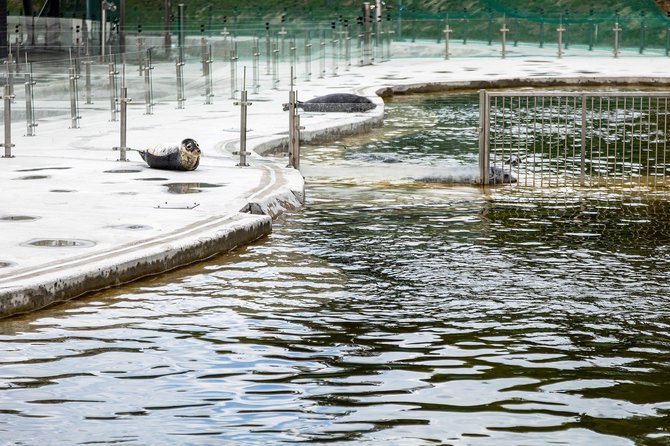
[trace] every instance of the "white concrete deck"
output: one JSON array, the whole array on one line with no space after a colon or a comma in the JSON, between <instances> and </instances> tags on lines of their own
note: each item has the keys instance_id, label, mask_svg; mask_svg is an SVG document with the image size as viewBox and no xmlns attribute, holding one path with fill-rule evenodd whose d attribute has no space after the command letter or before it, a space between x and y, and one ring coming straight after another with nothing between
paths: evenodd
<instances>
[{"instance_id":1,"label":"white concrete deck","mask_svg":"<svg viewBox=\"0 0 670 446\"><path fill-rule=\"evenodd\" d=\"M215 255L263 236L271 230L271 218L287 208L300 206L303 196L303 179L299 172L286 166L287 158L265 157L262 153L286 141L289 115L281 110L288 97L286 87L282 90L262 90L258 95L250 95L248 147L256 152L248 159L250 167L236 167L239 158L232 154L239 142L239 108L230 100L216 97L213 105L203 105L199 99L188 100L184 110L177 110L175 103L158 104L153 115L145 115L141 99L129 107L128 146L141 150L161 141L177 143L186 136L197 140L204 154L198 169L189 173L149 169L136 152L128 152L129 162L117 161L119 154L110 149L119 145L118 122L109 122L109 111L84 111L79 129L69 129L69 118L40 121L36 137L24 137L25 126L18 123L13 127L13 158L0 158L0 299L0 317L31 310L85 293L154 274ZM440 90L448 86L478 88L506 79L509 85L604 82L614 79L632 83L669 84L670 59L663 57L635 57L615 59L608 55L557 59L553 56L525 58L459 57L456 53L449 61L441 58L399 59L345 71L341 66L339 75L303 82L296 85L301 100L334 92L352 92L372 97L385 86L397 92ZM360 130L371 123L379 123L383 114L382 100L375 98L380 107L365 113L302 113L303 141ZM81 246L34 246L31 242L58 239ZM256 203L264 215L248 213L250 203Z\"/></svg>"}]
</instances>

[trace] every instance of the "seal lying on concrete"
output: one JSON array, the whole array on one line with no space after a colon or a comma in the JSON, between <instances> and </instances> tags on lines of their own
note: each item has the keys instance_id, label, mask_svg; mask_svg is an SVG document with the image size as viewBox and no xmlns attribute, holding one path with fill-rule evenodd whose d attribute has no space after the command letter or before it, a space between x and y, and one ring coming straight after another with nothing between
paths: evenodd
<instances>
[{"instance_id":1,"label":"seal lying on concrete","mask_svg":"<svg viewBox=\"0 0 670 446\"><path fill-rule=\"evenodd\" d=\"M198 167L201 153L198 143L194 140L190 138L185 138L179 146L163 144L158 145L145 151L139 151L140 155L147 163L150 167L158 169L187 171L194 170Z\"/></svg>"},{"instance_id":2,"label":"seal lying on concrete","mask_svg":"<svg viewBox=\"0 0 670 446\"><path fill-rule=\"evenodd\" d=\"M336 93L317 97L304 102L298 102L297 107L302 109L306 112L362 112L373 109L377 106L366 97L360 96L354 94L340 93ZM284 111L288 111L288 105L284 104Z\"/></svg>"}]
</instances>

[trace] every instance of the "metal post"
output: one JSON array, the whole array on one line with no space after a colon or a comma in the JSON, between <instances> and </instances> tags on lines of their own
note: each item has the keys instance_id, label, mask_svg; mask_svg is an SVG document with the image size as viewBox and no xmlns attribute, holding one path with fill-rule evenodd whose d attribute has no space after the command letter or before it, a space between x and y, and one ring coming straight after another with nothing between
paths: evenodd
<instances>
[{"instance_id":1,"label":"metal post","mask_svg":"<svg viewBox=\"0 0 670 446\"><path fill-rule=\"evenodd\" d=\"M211 44L207 48L206 58L203 67L205 78L205 104L211 104L214 102L212 100L214 95L213 92L213 76L211 67L213 63L212 57L212 53Z\"/></svg>"},{"instance_id":2,"label":"metal post","mask_svg":"<svg viewBox=\"0 0 670 446\"><path fill-rule=\"evenodd\" d=\"M177 92L177 109L184 109L185 95L184 85L183 70L184 64L181 59L178 59L175 64L176 70Z\"/></svg>"},{"instance_id":3,"label":"metal post","mask_svg":"<svg viewBox=\"0 0 670 446\"><path fill-rule=\"evenodd\" d=\"M613 27L614 37L614 43L613 50L614 58L618 58L619 56L619 34L622 30L619 26L619 22L615 22L614 29Z\"/></svg>"},{"instance_id":4,"label":"metal post","mask_svg":"<svg viewBox=\"0 0 670 446\"><path fill-rule=\"evenodd\" d=\"M92 104L91 75L91 66L92 62L90 59L83 62L85 66L85 82L86 100L86 104Z\"/></svg>"},{"instance_id":5,"label":"metal post","mask_svg":"<svg viewBox=\"0 0 670 446\"><path fill-rule=\"evenodd\" d=\"M331 39L332 57L332 64L331 68L332 72L331 71L332 76L337 76L338 66L338 47L339 41L336 37L336 33L334 21L331 28L332 29L331 33L332 33Z\"/></svg>"},{"instance_id":6,"label":"metal post","mask_svg":"<svg viewBox=\"0 0 670 446\"><path fill-rule=\"evenodd\" d=\"M586 98L586 94L582 94L581 97L581 153L580 176L580 186L585 186L585 170L586 148L586 128L587 124L586 120L587 116L586 105L587 101Z\"/></svg>"},{"instance_id":7,"label":"metal post","mask_svg":"<svg viewBox=\"0 0 670 446\"><path fill-rule=\"evenodd\" d=\"M290 42L289 53L290 51L290 66L292 67L296 67L297 61L297 51L296 40L295 36L292 36ZM295 74L293 70L291 70L291 84L293 83L295 79L294 74Z\"/></svg>"},{"instance_id":8,"label":"metal post","mask_svg":"<svg viewBox=\"0 0 670 446\"><path fill-rule=\"evenodd\" d=\"M311 51L312 47L311 40L311 36L309 32L307 32L305 40L305 81L311 81Z\"/></svg>"},{"instance_id":9,"label":"metal post","mask_svg":"<svg viewBox=\"0 0 670 446\"><path fill-rule=\"evenodd\" d=\"M236 94L238 90L237 83L237 59L238 61L237 52L237 44L233 43L231 47L230 54L230 99L236 99Z\"/></svg>"},{"instance_id":10,"label":"metal post","mask_svg":"<svg viewBox=\"0 0 670 446\"><path fill-rule=\"evenodd\" d=\"M238 166L242 167L249 166L247 162L247 155L249 154L246 150L247 117L247 107L253 104L247 100L247 90L244 84L241 93L240 101L234 102L234 105L239 105L241 108L240 135L239 151L238 152L240 159ZM246 67L244 67L244 72L243 79L246 79Z\"/></svg>"},{"instance_id":11,"label":"metal post","mask_svg":"<svg viewBox=\"0 0 670 446\"><path fill-rule=\"evenodd\" d=\"M506 58L506 36L508 31L509 33L509 29L507 28L505 19L503 19L503 23L501 29L500 28L501 36L501 58L504 59Z\"/></svg>"},{"instance_id":12,"label":"metal post","mask_svg":"<svg viewBox=\"0 0 670 446\"><path fill-rule=\"evenodd\" d=\"M168 59L170 57L171 49L171 40L170 24L172 13L171 14L172 6L172 0L164 0L164 45L165 55Z\"/></svg>"},{"instance_id":13,"label":"metal post","mask_svg":"<svg viewBox=\"0 0 670 446\"><path fill-rule=\"evenodd\" d=\"M289 149L289 166L299 170L300 165L299 144L299 132L300 128L297 104L297 93L291 85L291 89L289 92L289 101L288 105L289 117L289 139L288 143Z\"/></svg>"},{"instance_id":14,"label":"metal post","mask_svg":"<svg viewBox=\"0 0 670 446\"><path fill-rule=\"evenodd\" d=\"M345 21L344 35L345 53L345 71L349 71L351 67L351 39L349 34L349 30L347 21Z\"/></svg>"},{"instance_id":15,"label":"metal post","mask_svg":"<svg viewBox=\"0 0 670 446\"><path fill-rule=\"evenodd\" d=\"M107 26L107 19L106 17L107 11L112 11L112 12L116 10L116 5L108 0L101 0L101 41L100 39L101 49L100 53L101 55L101 61L104 62L106 54Z\"/></svg>"},{"instance_id":16,"label":"metal post","mask_svg":"<svg viewBox=\"0 0 670 446\"><path fill-rule=\"evenodd\" d=\"M326 69L325 66L325 56L326 50L325 31L322 31L320 39L320 67L319 78L324 78Z\"/></svg>"},{"instance_id":17,"label":"metal post","mask_svg":"<svg viewBox=\"0 0 670 446\"><path fill-rule=\"evenodd\" d=\"M270 36L269 28L269 24L267 21L265 27L266 31L265 38L266 46L266 75L270 75L271 73L271 62L272 50Z\"/></svg>"},{"instance_id":18,"label":"metal post","mask_svg":"<svg viewBox=\"0 0 670 446\"><path fill-rule=\"evenodd\" d=\"M479 127L479 156L480 178L481 184L485 186L489 184L489 103L489 99L486 90L481 89L479 93L480 124Z\"/></svg>"},{"instance_id":19,"label":"metal post","mask_svg":"<svg viewBox=\"0 0 670 446\"><path fill-rule=\"evenodd\" d=\"M37 83L33 81L32 74L32 62L28 67L25 76L25 85L26 107L26 123L27 127L26 136L35 136L35 128L38 125L35 123L34 110L34 85Z\"/></svg>"},{"instance_id":20,"label":"metal post","mask_svg":"<svg viewBox=\"0 0 670 446\"><path fill-rule=\"evenodd\" d=\"M369 65L372 63L371 58L371 7L369 2L364 2L363 7L363 22L364 28L363 37L362 62L361 60L362 65Z\"/></svg>"},{"instance_id":21,"label":"metal post","mask_svg":"<svg viewBox=\"0 0 670 446\"><path fill-rule=\"evenodd\" d=\"M108 64L109 70L109 89L110 99L111 121L117 121L117 112L116 101L117 97L116 88L116 75L119 74L115 67L115 63L111 62Z\"/></svg>"},{"instance_id":22,"label":"metal post","mask_svg":"<svg viewBox=\"0 0 670 446\"><path fill-rule=\"evenodd\" d=\"M75 129L79 127L79 121L80 117L78 111L78 80L80 76L78 75L74 66L70 66L69 71L70 99L71 123L71 128Z\"/></svg>"},{"instance_id":23,"label":"metal post","mask_svg":"<svg viewBox=\"0 0 670 446\"><path fill-rule=\"evenodd\" d=\"M200 43L201 61L203 77L207 78L208 68L208 45L206 37L201 37Z\"/></svg>"},{"instance_id":24,"label":"metal post","mask_svg":"<svg viewBox=\"0 0 670 446\"><path fill-rule=\"evenodd\" d=\"M124 72L121 90L120 105L120 143L119 147L114 147L114 150L118 150L120 152L118 161L127 161L126 152L129 149L126 144L127 128L127 104L133 100L127 97L127 89L125 81L125 64L123 70Z\"/></svg>"},{"instance_id":25,"label":"metal post","mask_svg":"<svg viewBox=\"0 0 670 446\"><path fill-rule=\"evenodd\" d=\"M448 60L450 55L449 43L450 41L450 34L452 31L447 23L444 28L443 33L445 37L445 60Z\"/></svg>"},{"instance_id":26,"label":"metal post","mask_svg":"<svg viewBox=\"0 0 670 446\"><path fill-rule=\"evenodd\" d=\"M184 10L186 6L181 2L178 6L178 36L179 58L180 62L183 62L184 58L184 53L185 33L184 26L185 14Z\"/></svg>"},{"instance_id":27,"label":"metal post","mask_svg":"<svg viewBox=\"0 0 670 446\"><path fill-rule=\"evenodd\" d=\"M278 67L279 53L278 44L276 41L273 45L272 55L273 53L272 62L272 89L278 89L279 80Z\"/></svg>"},{"instance_id":28,"label":"metal post","mask_svg":"<svg viewBox=\"0 0 670 446\"><path fill-rule=\"evenodd\" d=\"M15 97L11 94L11 90L9 85L5 85L3 98L4 102L4 142L2 145L4 148L4 154L3 158L12 158L11 149L14 145L11 141L11 104L14 98Z\"/></svg>"},{"instance_id":29,"label":"metal post","mask_svg":"<svg viewBox=\"0 0 670 446\"><path fill-rule=\"evenodd\" d=\"M259 93L260 83L259 78L260 78L259 74L260 70L259 66L260 62L259 41L257 38L254 38L254 46L252 49L253 64L252 83L252 91L255 95Z\"/></svg>"},{"instance_id":30,"label":"metal post","mask_svg":"<svg viewBox=\"0 0 670 446\"><path fill-rule=\"evenodd\" d=\"M558 58L562 58L563 52L562 44L563 36L564 31L565 33L565 29L564 26L563 28L562 21L557 29L558 35L558 50L557 54Z\"/></svg>"},{"instance_id":31,"label":"metal post","mask_svg":"<svg viewBox=\"0 0 670 446\"><path fill-rule=\"evenodd\" d=\"M149 115L153 114L153 100L152 77L152 72L154 68L152 64L151 48L147 52L147 64L144 69L144 82L145 104L145 114Z\"/></svg>"},{"instance_id":32,"label":"metal post","mask_svg":"<svg viewBox=\"0 0 670 446\"><path fill-rule=\"evenodd\" d=\"M283 60L285 59L285 53L286 55L285 48L285 41L287 33L287 32L283 26L282 26L281 30L277 33L280 38L280 59Z\"/></svg>"},{"instance_id":33,"label":"metal post","mask_svg":"<svg viewBox=\"0 0 670 446\"><path fill-rule=\"evenodd\" d=\"M11 52L11 43L10 46L10 51L7 56L5 63L6 67L6 72L7 84L10 89L10 95L14 96L13 77L13 72L12 68L13 60L13 55Z\"/></svg>"}]
</instances>

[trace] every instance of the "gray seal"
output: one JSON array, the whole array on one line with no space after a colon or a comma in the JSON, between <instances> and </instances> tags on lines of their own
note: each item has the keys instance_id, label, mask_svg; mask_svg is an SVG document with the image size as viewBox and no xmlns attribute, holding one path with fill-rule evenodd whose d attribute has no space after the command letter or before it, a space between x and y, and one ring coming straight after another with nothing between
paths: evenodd
<instances>
[{"instance_id":1,"label":"gray seal","mask_svg":"<svg viewBox=\"0 0 670 446\"><path fill-rule=\"evenodd\" d=\"M190 138L185 138L179 146L173 145L161 144L144 151L139 151L141 157L151 168L169 170L192 171L198 167L201 153L198 143L194 140Z\"/></svg>"},{"instance_id":2,"label":"gray seal","mask_svg":"<svg viewBox=\"0 0 670 446\"><path fill-rule=\"evenodd\" d=\"M297 107L302 109L306 112L363 112L373 109L377 106L366 97L345 93L335 93L314 98L304 102L298 102ZM284 111L288 110L288 105L284 105Z\"/></svg>"},{"instance_id":3,"label":"gray seal","mask_svg":"<svg viewBox=\"0 0 670 446\"><path fill-rule=\"evenodd\" d=\"M505 184L516 183L517 180L511 173L500 167L494 166L489 167L489 184Z\"/></svg>"}]
</instances>

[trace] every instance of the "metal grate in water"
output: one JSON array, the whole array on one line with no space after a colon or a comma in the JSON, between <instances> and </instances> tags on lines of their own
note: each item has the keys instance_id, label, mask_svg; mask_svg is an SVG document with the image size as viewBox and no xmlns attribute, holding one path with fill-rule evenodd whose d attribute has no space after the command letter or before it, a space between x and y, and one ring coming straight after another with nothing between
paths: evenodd
<instances>
[{"instance_id":1,"label":"metal grate in water","mask_svg":"<svg viewBox=\"0 0 670 446\"><path fill-rule=\"evenodd\" d=\"M513 182L520 186L543 187L667 187L670 175L670 155L668 151L668 121L670 92L492 92L480 91L480 167L482 183Z\"/></svg>"}]
</instances>

